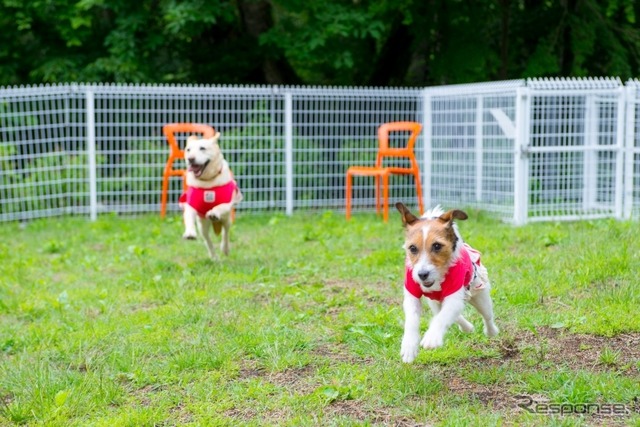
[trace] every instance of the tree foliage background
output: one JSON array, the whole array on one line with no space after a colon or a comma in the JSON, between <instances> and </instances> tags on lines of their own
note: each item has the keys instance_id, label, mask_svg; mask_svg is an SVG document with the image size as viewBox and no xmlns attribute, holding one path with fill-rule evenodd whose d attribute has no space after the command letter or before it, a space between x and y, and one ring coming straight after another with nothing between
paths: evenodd
<instances>
[{"instance_id":1,"label":"tree foliage background","mask_svg":"<svg viewBox=\"0 0 640 427\"><path fill-rule=\"evenodd\" d=\"M0 86L49 82L241 83L395 86L419 86L546 76L620 76L623 80L638 75L640 64L640 31L636 19L640 11L640 2L626 0L243 0L0 0Z\"/></svg>"}]
</instances>

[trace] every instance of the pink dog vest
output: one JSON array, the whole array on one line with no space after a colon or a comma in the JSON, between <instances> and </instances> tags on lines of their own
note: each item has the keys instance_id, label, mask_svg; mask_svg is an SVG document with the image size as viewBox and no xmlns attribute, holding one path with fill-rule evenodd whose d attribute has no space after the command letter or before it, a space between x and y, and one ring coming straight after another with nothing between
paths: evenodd
<instances>
[{"instance_id":1,"label":"pink dog vest","mask_svg":"<svg viewBox=\"0 0 640 427\"><path fill-rule=\"evenodd\" d=\"M480 253L465 243L460 250L460 255L456 263L449 268L441 285L441 291L423 292L419 284L413 280L412 269L407 265L405 271L405 287L409 293L417 298L424 296L430 299L441 302L446 297L460 290L463 286L468 287L474 277L475 271L474 263L478 267L480 264ZM481 284L478 288L482 288Z\"/></svg>"},{"instance_id":2,"label":"pink dog vest","mask_svg":"<svg viewBox=\"0 0 640 427\"><path fill-rule=\"evenodd\" d=\"M208 211L214 207L224 203L232 202L234 193L238 188L236 182L233 180L222 186L207 188L202 188L188 187L186 191L179 197L179 203L186 203L197 211L200 217L204 217Z\"/></svg>"}]
</instances>

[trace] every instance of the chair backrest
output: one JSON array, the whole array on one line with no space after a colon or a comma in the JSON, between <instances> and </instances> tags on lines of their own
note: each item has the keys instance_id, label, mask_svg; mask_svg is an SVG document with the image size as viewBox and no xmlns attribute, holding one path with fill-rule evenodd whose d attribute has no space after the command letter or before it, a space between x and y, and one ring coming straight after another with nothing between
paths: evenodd
<instances>
[{"instance_id":1,"label":"chair backrest","mask_svg":"<svg viewBox=\"0 0 640 427\"><path fill-rule=\"evenodd\" d=\"M201 133L203 138L212 138L215 134L215 129L209 125L194 123L173 123L163 126L163 132L170 146L170 158L176 159L180 159L184 157L184 152L178 144L176 137L176 133Z\"/></svg>"},{"instance_id":2,"label":"chair backrest","mask_svg":"<svg viewBox=\"0 0 640 427\"><path fill-rule=\"evenodd\" d=\"M376 163L378 167L382 167L382 161L384 157L401 157L408 158L415 161L414 147L417 138L422 129L422 125L418 122L404 121L399 121L397 122L391 122L382 124L378 129L378 133L379 149ZM408 139L406 146L399 148L393 148L389 146L390 132L411 132Z\"/></svg>"}]
</instances>

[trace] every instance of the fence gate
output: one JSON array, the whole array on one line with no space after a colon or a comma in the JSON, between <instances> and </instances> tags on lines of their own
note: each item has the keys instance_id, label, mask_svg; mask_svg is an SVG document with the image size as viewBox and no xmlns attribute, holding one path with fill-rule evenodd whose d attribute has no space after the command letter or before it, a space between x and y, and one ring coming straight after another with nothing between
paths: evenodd
<instances>
[{"instance_id":1,"label":"fence gate","mask_svg":"<svg viewBox=\"0 0 640 427\"><path fill-rule=\"evenodd\" d=\"M527 203L528 221L561 219L582 219L606 217L623 218L624 115L625 107L624 88L618 79L570 80L529 80L527 87L529 99L529 138L523 150L528 162Z\"/></svg>"},{"instance_id":2,"label":"fence gate","mask_svg":"<svg viewBox=\"0 0 640 427\"><path fill-rule=\"evenodd\" d=\"M426 142L423 169L425 175L425 205L441 204L448 207L476 207L493 213L504 220L512 220L514 216L514 164L514 147L516 136L516 96L518 89L524 86L525 80L446 86L425 89L423 93L425 109L424 118Z\"/></svg>"},{"instance_id":3,"label":"fence gate","mask_svg":"<svg viewBox=\"0 0 640 427\"><path fill-rule=\"evenodd\" d=\"M625 141L626 139L625 175L624 186L625 190L624 199L624 217L637 219L640 218L640 81L634 80L627 82L627 101L626 130Z\"/></svg>"}]
</instances>

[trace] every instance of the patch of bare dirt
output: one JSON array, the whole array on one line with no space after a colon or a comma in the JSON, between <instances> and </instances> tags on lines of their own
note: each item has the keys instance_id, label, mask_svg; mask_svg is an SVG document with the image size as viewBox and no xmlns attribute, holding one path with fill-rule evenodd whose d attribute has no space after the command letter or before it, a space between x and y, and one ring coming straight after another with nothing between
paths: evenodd
<instances>
[{"instance_id":1,"label":"patch of bare dirt","mask_svg":"<svg viewBox=\"0 0 640 427\"><path fill-rule=\"evenodd\" d=\"M145 407L151 405L151 400L150 396L155 393L164 389L164 385L154 384L150 384L134 391L134 395L140 400L140 404Z\"/></svg>"},{"instance_id":2,"label":"patch of bare dirt","mask_svg":"<svg viewBox=\"0 0 640 427\"><path fill-rule=\"evenodd\" d=\"M550 362L560 365L565 365L573 369L581 369L595 371L616 370L633 375L639 375L640 371L637 363L640 359L640 333L625 333L612 337L608 337L586 334L577 334L569 333L560 329L544 328L538 328L535 333L528 331L520 332L512 336L503 336L499 342L499 349L503 359L512 359L517 362L521 362L526 357L536 359L540 362ZM614 360L606 363L602 359L603 352L615 353Z\"/></svg>"},{"instance_id":3,"label":"patch of bare dirt","mask_svg":"<svg viewBox=\"0 0 640 427\"><path fill-rule=\"evenodd\" d=\"M232 408L224 412L225 416L238 420L248 421L255 419L258 414L257 410L250 407L244 407L240 408Z\"/></svg>"},{"instance_id":4,"label":"patch of bare dirt","mask_svg":"<svg viewBox=\"0 0 640 427\"><path fill-rule=\"evenodd\" d=\"M324 345L316 347L311 352L316 356L327 359L331 365L338 363L346 363L362 365L368 365L373 363L373 358L365 358L359 357L349 352L345 345L341 344L333 344L329 346Z\"/></svg>"},{"instance_id":5,"label":"patch of bare dirt","mask_svg":"<svg viewBox=\"0 0 640 427\"><path fill-rule=\"evenodd\" d=\"M418 423L414 420L409 418L395 415L390 411L384 408L378 408L371 410L364 408L362 402L354 400L341 400L333 402L324 409L325 416L330 419L337 416L343 416L362 421L369 421L374 425L405 427L412 427L417 426L428 427L423 423Z\"/></svg>"},{"instance_id":6,"label":"patch of bare dirt","mask_svg":"<svg viewBox=\"0 0 640 427\"><path fill-rule=\"evenodd\" d=\"M485 365L501 365L506 362L514 364L514 370L525 365L550 364L589 371L614 371L637 377L640 373L637 365L640 358L640 333L627 333L612 337L608 337L586 334L574 334L560 329L540 328L534 332L528 331L502 335L497 342L501 357L463 362L469 370L480 364ZM467 395L478 400L485 405L511 414L525 409L518 408L518 403L523 403L521 398L508 392L509 387L503 383L486 385L474 383L454 375L448 375L444 382L451 392ZM597 426L622 426L628 422L628 416L615 416L592 413L584 417L588 425ZM605 350L616 352L615 361L604 364L602 355ZM536 404L550 403L546 396L530 396ZM640 408L640 402L636 405Z\"/></svg>"},{"instance_id":7,"label":"patch of bare dirt","mask_svg":"<svg viewBox=\"0 0 640 427\"><path fill-rule=\"evenodd\" d=\"M267 411L258 411L252 408L233 408L224 412L225 416L238 421L247 422L252 421L267 424L272 424L282 422L290 418L291 416L291 411L286 408L280 408Z\"/></svg>"},{"instance_id":8,"label":"patch of bare dirt","mask_svg":"<svg viewBox=\"0 0 640 427\"><path fill-rule=\"evenodd\" d=\"M183 404L179 404L176 406L172 407L169 411L175 421L177 421L177 425L183 425L194 421L193 415L187 410Z\"/></svg>"},{"instance_id":9,"label":"patch of bare dirt","mask_svg":"<svg viewBox=\"0 0 640 427\"><path fill-rule=\"evenodd\" d=\"M518 406L528 404L524 396L520 396L509 393L505 384L482 385L470 382L459 377L451 377L445 382L449 390L457 394L463 394L479 401L486 407L501 411L505 414L504 421L506 426L517 425L509 421L509 414L515 416L519 413L526 410ZM605 426L609 427L624 426L628 421L628 416L607 415L595 413L591 413L582 415L588 426ZM553 403L544 395L535 394L525 396L532 401L534 405L548 404ZM539 413L540 421L543 422L551 415L549 414ZM565 414L564 417L581 416Z\"/></svg>"},{"instance_id":10,"label":"patch of bare dirt","mask_svg":"<svg viewBox=\"0 0 640 427\"><path fill-rule=\"evenodd\" d=\"M483 385L471 382L457 376L453 376L444 381L449 390L458 394L466 394L478 400L484 405L497 410L501 410L517 408L517 400L515 396L508 392L504 385L493 384L489 385Z\"/></svg>"},{"instance_id":11,"label":"patch of bare dirt","mask_svg":"<svg viewBox=\"0 0 640 427\"><path fill-rule=\"evenodd\" d=\"M1 405L7 406L13 402L14 398L13 396L9 394L5 394L5 395L0 396L0 402L3 404Z\"/></svg>"},{"instance_id":12,"label":"patch of bare dirt","mask_svg":"<svg viewBox=\"0 0 640 427\"><path fill-rule=\"evenodd\" d=\"M271 373L265 377L266 380L275 385L281 387L286 388L294 393L303 395L311 393L318 385L314 382L310 381L310 377L312 377L314 368L310 365L297 369L288 369L284 371Z\"/></svg>"},{"instance_id":13,"label":"patch of bare dirt","mask_svg":"<svg viewBox=\"0 0 640 427\"><path fill-rule=\"evenodd\" d=\"M160 305L159 303L149 302L142 302L144 303L137 304L133 304L128 307L128 310L130 313L145 312L157 309Z\"/></svg>"},{"instance_id":14,"label":"patch of bare dirt","mask_svg":"<svg viewBox=\"0 0 640 427\"><path fill-rule=\"evenodd\" d=\"M254 362L248 361L239 369L238 377L242 379L259 378L276 386L286 388L294 393L303 394L310 394L318 385L309 380L313 376L314 366L310 365L294 369L287 369L283 371L275 372L270 372L256 366Z\"/></svg>"}]
</instances>

